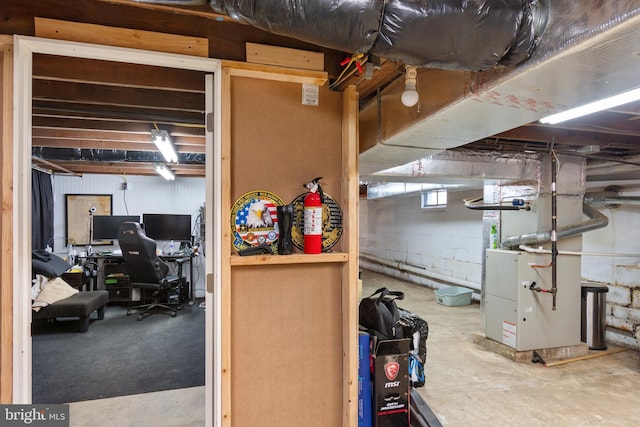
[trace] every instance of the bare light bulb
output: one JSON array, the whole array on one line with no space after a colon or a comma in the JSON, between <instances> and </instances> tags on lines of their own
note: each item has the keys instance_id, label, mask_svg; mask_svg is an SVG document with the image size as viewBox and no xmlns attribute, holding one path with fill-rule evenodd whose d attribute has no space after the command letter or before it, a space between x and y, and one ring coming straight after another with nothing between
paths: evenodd
<instances>
[{"instance_id":1,"label":"bare light bulb","mask_svg":"<svg viewBox=\"0 0 640 427\"><path fill-rule=\"evenodd\" d=\"M411 66L407 65L405 73L405 88L401 96L401 101L404 106L409 107L413 107L418 103L419 99L419 94L416 89L417 79L417 70L415 66Z\"/></svg>"},{"instance_id":2,"label":"bare light bulb","mask_svg":"<svg viewBox=\"0 0 640 427\"><path fill-rule=\"evenodd\" d=\"M415 83L412 88L408 85L405 86L405 89L401 96L401 101L404 106L409 107L413 107L418 103L419 99L419 95L415 88Z\"/></svg>"}]
</instances>

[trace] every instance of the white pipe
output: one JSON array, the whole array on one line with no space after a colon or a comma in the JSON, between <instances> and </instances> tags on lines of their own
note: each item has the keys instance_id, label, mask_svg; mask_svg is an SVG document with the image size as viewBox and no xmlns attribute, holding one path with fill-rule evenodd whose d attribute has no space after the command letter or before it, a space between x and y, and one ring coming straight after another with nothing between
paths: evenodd
<instances>
[{"instance_id":1,"label":"white pipe","mask_svg":"<svg viewBox=\"0 0 640 427\"><path fill-rule=\"evenodd\" d=\"M480 292L481 290L480 284L475 283L464 280L438 274L427 270L426 267L415 266L400 262L388 260L376 257L376 256L363 253L360 253L360 257L368 260L404 271L429 278L450 283L471 289Z\"/></svg>"},{"instance_id":2,"label":"white pipe","mask_svg":"<svg viewBox=\"0 0 640 427\"><path fill-rule=\"evenodd\" d=\"M569 251L558 251L559 254L568 255L600 256L625 257L640 257L640 253L632 254L601 253L593 252ZM535 248L525 245L520 245L519 248L529 253L551 254L551 251L546 249L540 248Z\"/></svg>"}]
</instances>

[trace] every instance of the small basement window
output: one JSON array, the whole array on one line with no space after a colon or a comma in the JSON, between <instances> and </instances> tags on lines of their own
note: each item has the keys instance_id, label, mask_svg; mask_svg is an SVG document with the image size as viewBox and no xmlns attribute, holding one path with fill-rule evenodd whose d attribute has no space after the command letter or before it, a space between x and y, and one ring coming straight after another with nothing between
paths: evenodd
<instances>
[{"instance_id":1,"label":"small basement window","mask_svg":"<svg viewBox=\"0 0 640 427\"><path fill-rule=\"evenodd\" d=\"M447 205L447 189L440 189L421 193L421 209L432 209L445 208Z\"/></svg>"}]
</instances>

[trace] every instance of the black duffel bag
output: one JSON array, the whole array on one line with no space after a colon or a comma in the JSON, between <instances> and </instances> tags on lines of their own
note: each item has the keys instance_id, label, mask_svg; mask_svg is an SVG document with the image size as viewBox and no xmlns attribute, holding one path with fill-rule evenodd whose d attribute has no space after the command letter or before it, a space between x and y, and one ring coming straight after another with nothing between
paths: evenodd
<instances>
[{"instance_id":1,"label":"black duffel bag","mask_svg":"<svg viewBox=\"0 0 640 427\"><path fill-rule=\"evenodd\" d=\"M385 287L375 291L372 295L361 300L359 306L359 321L360 325L368 330L370 334L374 335L379 339L383 340L403 338L403 330L400 321L400 313L395 301L404 299L404 293L399 291L391 291Z\"/></svg>"}]
</instances>

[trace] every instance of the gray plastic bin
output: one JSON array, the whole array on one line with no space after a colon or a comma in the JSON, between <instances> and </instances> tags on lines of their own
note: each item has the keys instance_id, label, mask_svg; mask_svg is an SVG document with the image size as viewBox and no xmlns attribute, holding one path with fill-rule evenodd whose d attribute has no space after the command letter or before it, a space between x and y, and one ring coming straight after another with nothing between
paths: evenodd
<instances>
[{"instance_id":1,"label":"gray plastic bin","mask_svg":"<svg viewBox=\"0 0 640 427\"><path fill-rule=\"evenodd\" d=\"M582 285L581 294L581 341L586 342L590 350L607 350L605 338L606 322L606 294L608 290L607 286L593 285Z\"/></svg>"}]
</instances>

